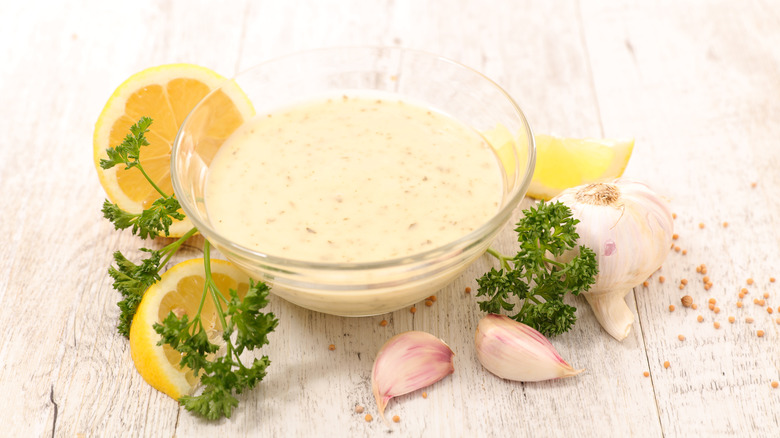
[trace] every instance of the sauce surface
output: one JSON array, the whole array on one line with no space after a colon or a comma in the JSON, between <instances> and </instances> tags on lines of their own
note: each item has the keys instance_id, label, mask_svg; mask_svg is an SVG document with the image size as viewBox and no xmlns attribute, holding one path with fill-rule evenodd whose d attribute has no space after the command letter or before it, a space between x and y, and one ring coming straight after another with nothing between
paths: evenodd
<instances>
[{"instance_id":1,"label":"sauce surface","mask_svg":"<svg viewBox=\"0 0 780 438\"><path fill-rule=\"evenodd\" d=\"M276 256L313 262L365 262L391 259L426 251L455 240L476 229L494 215L502 202L503 182L497 158L489 144L471 128L448 116L399 99L397 95L383 95L380 99L359 95L313 101L259 116L244 125L225 142L210 164L206 182L205 201L210 221L219 233L245 247Z\"/></svg>"}]
</instances>

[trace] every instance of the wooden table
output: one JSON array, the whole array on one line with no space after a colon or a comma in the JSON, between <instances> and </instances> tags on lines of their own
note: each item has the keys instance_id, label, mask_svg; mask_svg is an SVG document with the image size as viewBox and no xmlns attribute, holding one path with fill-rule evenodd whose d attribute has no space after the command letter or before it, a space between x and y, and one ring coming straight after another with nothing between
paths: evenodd
<instances>
[{"instance_id":1,"label":"wooden table","mask_svg":"<svg viewBox=\"0 0 780 438\"><path fill-rule=\"evenodd\" d=\"M780 275L780 199L780 3L772 1L546 2L516 1L241 1L217 6L187 1L133 1L117 7L101 1L77 0L60 4L3 1L0 7L0 190L4 195L0 237L0 436L380 436L390 431L405 436L779 436L780 391L769 384L780 379L780 324L752 299L768 292L768 305L780 306L780 285L768 279ZM681 253L671 251L660 273L627 297L637 319L627 340L616 342L599 327L584 299L575 299L579 321L573 331L552 340L562 356L588 372L571 379L529 384L506 382L483 370L474 353L473 333L480 314L473 295L463 293L494 261L483 256L453 284L440 291L435 306L354 320L310 312L275 298L270 306L281 322L264 352L272 358L270 373L257 389L245 395L231 419L208 424L183 410L176 402L148 386L133 368L127 340L116 333L118 296L105 273L115 249L133 253L142 243L128 233L117 232L99 213L104 195L92 163L92 131L99 112L114 88L132 73L156 64L187 62L201 64L228 76L272 57L309 48L347 45L396 45L433 51L482 71L509 91L524 109L535 132L581 137L636 137L636 148L625 175L648 183L671 202ZM400 424L369 423L353 410L358 404L377 416L370 390L370 370L378 349L391 335L412 329L428 331L446 340L456 353L455 374L427 389L427 400L418 391L391 401L387 413L401 416ZM706 263L713 287L707 292L695 267ZM749 277L755 279L741 309L737 307L738 293ZM508 226L496 246L511 251L513 234ZM681 295L690 293L699 307L696 311L679 306ZM718 315L706 308L710 297L717 299ZM690 281L684 290L678 289L682 278Z\"/></svg>"}]
</instances>

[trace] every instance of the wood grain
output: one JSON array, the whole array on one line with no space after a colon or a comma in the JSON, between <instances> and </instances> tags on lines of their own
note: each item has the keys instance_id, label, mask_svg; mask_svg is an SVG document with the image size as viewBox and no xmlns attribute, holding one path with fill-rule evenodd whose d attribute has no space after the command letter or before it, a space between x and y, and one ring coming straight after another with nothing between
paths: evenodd
<instances>
[{"instance_id":1,"label":"wood grain","mask_svg":"<svg viewBox=\"0 0 780 438\"><path fill-rule=\"evenodd\" d=\"M140 1L121 6L88 0L45 6L1 0L0 5L0 133L0 186L5 211L0 223L0 304L0 422L8 436L367 436L392 432L407 436L775 436L780 434L780 389L772 389L769 382L780 379L779 283L770 283L780 253L779 149L780 127L780 9L776 2L611 2L592 0L555 2L507 1L242 1L219 5L180 1ZM463 291L494 263L484 256L437 296L436 304L369 318L341 318L308 311L274 298L270 306L281 322L264 351L273 360L268 376L256 390L242 396L232 419L208 424L180 408L176 402L148 386L134 370L127 341L115 332L118 296L105 273L115 249L137 255L138 239L116 231L99 214L103 193L94 172L90 145L94 123L109 94L129 75L151 65L175 62L199 63L228 76L272 57L306 49L341 45L399 45L441 54L471 66L497 81L519 102L536 132L585 137L635 137L637 142L626 176L646 181L672 203L679 246L688 254L671 251L663 269L627 298L638 319L622 344L605 335L583 299L573 299L579 320L574 330L552 340L562 356L587 373L569 379L531 384L506 382L482 370L473 350L473 332L480 316L474 296ZM370 390L370 370L377 351L390 336L414 328L442 337L456 353L456 372L433 386L390 401L387 414L400 416L402 422L388 426L379 420ZM508 226L495 244L503 252L514 251L514 234ZM714 287L707 292L695 267L705 263ZM751 301L766 291L775 314ZM699 309L684 309L678 302L684 293L692 295ZM199 256L198 239L178 259ZM368 424L354 409L359 404L376 418ZM741 287L750 289L742 309L736 306ZM707 299L716 298L720 314L707 309Z\"/></svg>"}]
</instances>

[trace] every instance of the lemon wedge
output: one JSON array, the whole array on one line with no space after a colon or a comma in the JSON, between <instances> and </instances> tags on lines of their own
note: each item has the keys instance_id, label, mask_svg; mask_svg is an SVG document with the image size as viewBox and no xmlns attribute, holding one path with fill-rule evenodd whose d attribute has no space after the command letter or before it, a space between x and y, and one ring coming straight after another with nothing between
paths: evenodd
<instances>
[{"instance_id":1,"label":"lemon wedge","mask_svg":"<svg viewBox=\"0 0 780 438\"><path fill-rule=\"evenodd\" d=\"M536 163L533 178L527 194L531 197L547 200L551 199L565 189L602 180L615 178L622 175L629 161L634 145L634 140L560 138L547 135L536 135Z\"/></svg>"},{"instance_id":2,"label":"lemon wedge","mask_svg":"<svg viewBox=\"0 0 780 438\"><path fill-rule=\"evenodd\" d=\"M171 311L178 316L186 314L191 318L196 315L204 288L205 276L204 259L190 259L176 265L164 273L159 281L147 289L133 319L129 339L131 355L137 370L147 383L160 391L177 400L183 395L191 395L200 381L189 368L180 368L181 354L167 345L157 345L161 337L153 328L154 323L161 323ZM249 289L249 277L227 261L211 259L212 278L219 290L227 294L228 290L234 289L242 299ZM207 331L210 342L219 345L223 343L221 336L223 329L212 300L208 298L204 301L201 317L202 322Z\"/></svg>"},{"instance_id":3,"label":"lemon wedge","mask_svg":"<svg viewBox=\"0 0 780 438\"><path fill-rule=\"evenodd\" d=\"M179 128L190 111L213 90L222 85L226 86L210 96L203 104L214 108L211 114L217 114L216 120L209 124L208 140L214 144L214 154L224 139L247 119L254 115L254 110L248 98L238 86L216 73L206 68L190 64L169 64L146 69L130 77L117 88L104 107L96 123L93 141L93 157L100 181L110 201L117 204L120 208L131 213L140 213L160 196L135 167L127 170L122 165L105 170L100 167L100 159L107 158L106 149L119 145L129 132L129 128L143 116L152 118L153 122L146 136L150 144L141 148L139 160L147 173L163 191L170 195L173 191L170 176L170 156L172 145ZM174 222L170 229L170 237L180 237L192 227L188 219Z\"/></svg>"}]
</instances>

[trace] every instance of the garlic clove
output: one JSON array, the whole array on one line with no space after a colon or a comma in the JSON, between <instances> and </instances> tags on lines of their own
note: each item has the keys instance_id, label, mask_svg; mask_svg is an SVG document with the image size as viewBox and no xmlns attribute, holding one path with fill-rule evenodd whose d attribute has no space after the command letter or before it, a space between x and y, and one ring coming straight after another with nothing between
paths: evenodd
<instances>
[{"instance_id":1,"label":"garlic clove","mask_svg":"<svg viewBox=\"0 0 780 438\"><path fill-rule=\"evenodd\" d=\"M453 373L454 369L453 359L454 353L444 342L429 333L417 331L409 331L397 335L388 340L380 350L375 360L372 372L372 390L377 403L380 414L384 420L384 411L390 399L430 385Z\"/></svg>"},{"instance_id":2,"label":"garlic clove","mask_svg":"<svg viewBox=\"0 0 780 438\"><path fill-rule=\"evenodd\" d=\"M623 293L599 294L584 293L583 294L593 310L597 320L608 334L621 341L627 337L634 321L634 316L624 299L628 292Z\"/></svg>"},{"instance_id":3,"label":"garlic clove","mask_svg":"<svg viewBox=\"0 0 780 438\"><path fill-rule=\"evenodd\" d=\"M499 377L510 380L529 382L541 381L574 376L584 371L584 369L576 370L567 363L557 352L551 343L538 331L524 324L518 322L504 315L488 314L478 324L475 337L476 350L478 359L487 370Z\"/></svg>"}]
</instances>

